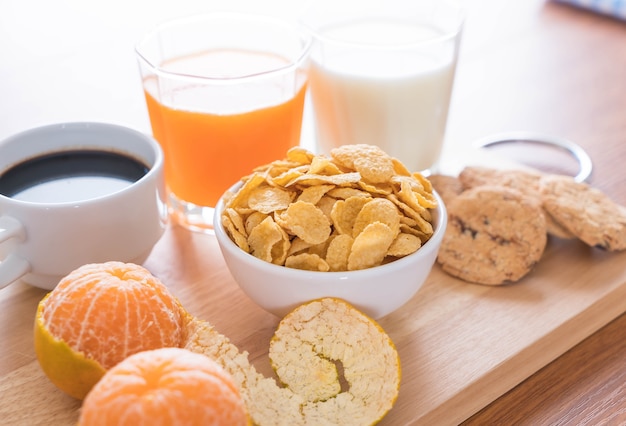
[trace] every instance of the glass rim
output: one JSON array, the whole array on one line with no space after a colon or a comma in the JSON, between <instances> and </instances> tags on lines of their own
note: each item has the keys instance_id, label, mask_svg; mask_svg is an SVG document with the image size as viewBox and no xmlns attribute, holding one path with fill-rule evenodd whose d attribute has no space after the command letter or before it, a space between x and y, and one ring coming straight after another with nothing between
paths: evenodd
<instances>
[{"instance_id":1,"label":"glass rim","mask_svg":"<svg viewBox=\"0 0 626 426\"><path fill-rule=\"evenodd\" d=\"M313 42L312 35L296 23L276 16L269 15L238 12L211 12L202 14L176 18L161 22L143 36L135 45L134 50L137 58L150 68L153 73L161 77L166 77L184 80L229 84L249 80L253 80L283 74L288 74L300 67L307 59ZM286 30L292 30L302 44L298 54L289 59L289 63L283 66L260 72L226 77L216 77L169 71L151 61L141 49L144 45L155 38L164 30L189 23L217 19L229 19L233 21L248 22L254 22L277 25Z\"/></svg>"},{"instance_id":2,"label":"glass rim","mask_svg":"<svg viewBox=\"0 0 626 426\"><path fill-rule=\"evenodd\" d=\"M339 20L326 22L322 25L315 26L309 23L304 19L302 23L312 37L322 42L329 43L339 46L364 49L383 50L401 50L437 44L456 39L462 32L466 17L466 11L458 2L454 1L440 0L436 4L453 7L456 13L454 26L450 30L446 30L442 35L422 40L412 41L403 43L393 42L374 44L376 43L345 40L340 38L324 35L325 30L351 22L357 22L380 17L372 13L366 13L353 18L346 18ZM398 20L407 23L422 23L427 21L415 19L405 19Z\"/></svg>"}]
</instances>

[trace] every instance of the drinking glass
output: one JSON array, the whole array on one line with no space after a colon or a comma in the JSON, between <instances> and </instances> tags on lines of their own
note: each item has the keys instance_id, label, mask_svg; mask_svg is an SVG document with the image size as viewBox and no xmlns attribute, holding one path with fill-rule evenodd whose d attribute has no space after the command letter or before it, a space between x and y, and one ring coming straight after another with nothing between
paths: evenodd
<instances>
[{"instance_id":1,"label":"drinking glass","mask_svg":"<svg viewBox=\"0 0 626 426\"><path fill-rule=\"evenodd\" d=\"M315 116L316 140L319 151L326 152L342 144L369 144L378 146L391 155L401 160L412 171L430 172L435 167L441 154L458 55L464 15L462 10L457 4L441 0L335 1L317 0L303 18L303 23L314 34L309 82Z\"/></svg>"},{"instance_id":2,"label":"drinking glass","mask_svg":"<svg viewBox=\"0 0 626 426\"><path fill-rule=\"evenodd\" d=\"M311 38L297 23L269 16L235 13L218 12L166 22L145 36L136 47L147 107L154 136L163 147L170 214L180 224L188 229L212 233L213 210L220 196L239 179L251 173L255 167L284 157L286 151L300 142L303 107L307 83L307 71Z\"/></svg>"}]
</instances>

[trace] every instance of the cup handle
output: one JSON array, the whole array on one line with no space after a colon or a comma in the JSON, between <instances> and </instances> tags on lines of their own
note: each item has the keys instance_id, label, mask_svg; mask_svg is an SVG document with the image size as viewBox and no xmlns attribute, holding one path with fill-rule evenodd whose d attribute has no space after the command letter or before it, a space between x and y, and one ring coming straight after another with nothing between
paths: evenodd
<instances>
[{"instance_id":1,"label":"cup handle","mask_svg":"<svg viewBox=\"0 0 626 426\"><path fill-rule=\"evenodd\" d=\"M0 262L0 289L16 281L30 271L30 264L24 259L14 254L10 254ZM25 237L25 232L21 223L17 220L8 216L0 216L0 244L14 237L23 240Z\"/></svg>"}]
</instances>

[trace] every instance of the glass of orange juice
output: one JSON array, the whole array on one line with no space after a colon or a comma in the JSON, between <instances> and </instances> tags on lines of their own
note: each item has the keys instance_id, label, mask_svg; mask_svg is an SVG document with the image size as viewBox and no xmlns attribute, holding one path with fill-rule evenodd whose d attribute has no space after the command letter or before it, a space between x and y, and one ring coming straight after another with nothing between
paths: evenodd
<instances>
[{"instance_id":1,"label":"glass of orange juice","mask_svg":"<svg viewBox=\"0 0 626 426\"><path fill-rule=\"evenodd\" d=\"M300 143L303 108L307 82L307 70L311 39L296 23L275 17L236 13L217 12L209 14L179 19L164 23L143 38L136 47L136 51L153 135L163 147L165 163L165 176L169 197L169 209L174 220L188 229L212 233L213 209L219 198L229 187L258 166L284 157L287 150Z\"/></svg>"}]
</instances>

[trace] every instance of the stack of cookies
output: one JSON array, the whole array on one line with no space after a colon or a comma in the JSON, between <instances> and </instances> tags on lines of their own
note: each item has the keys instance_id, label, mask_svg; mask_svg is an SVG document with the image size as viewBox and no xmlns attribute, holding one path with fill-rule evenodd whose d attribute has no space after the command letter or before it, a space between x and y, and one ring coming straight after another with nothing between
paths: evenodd
<instances>
[{"instance_id":1,"label":"stack of cookies","mask_svg":"<svg viewBox=\"0 0 626 426\"><path fill-rule=\"evenodd\" d=\"M626 250L626 207L617 204L601 191L567 176L554 175L522 170L503 170L480 167L467 167L457 176L433 175L429 179L446 204L448 211L448 227L440 249L437 261L446 273L469 282L490 285L500 285L518 281L532 270L533 266L540 260L550 236L566 239L578 239L590 246L610 251Z\"/></svg>"}]
</instances>

